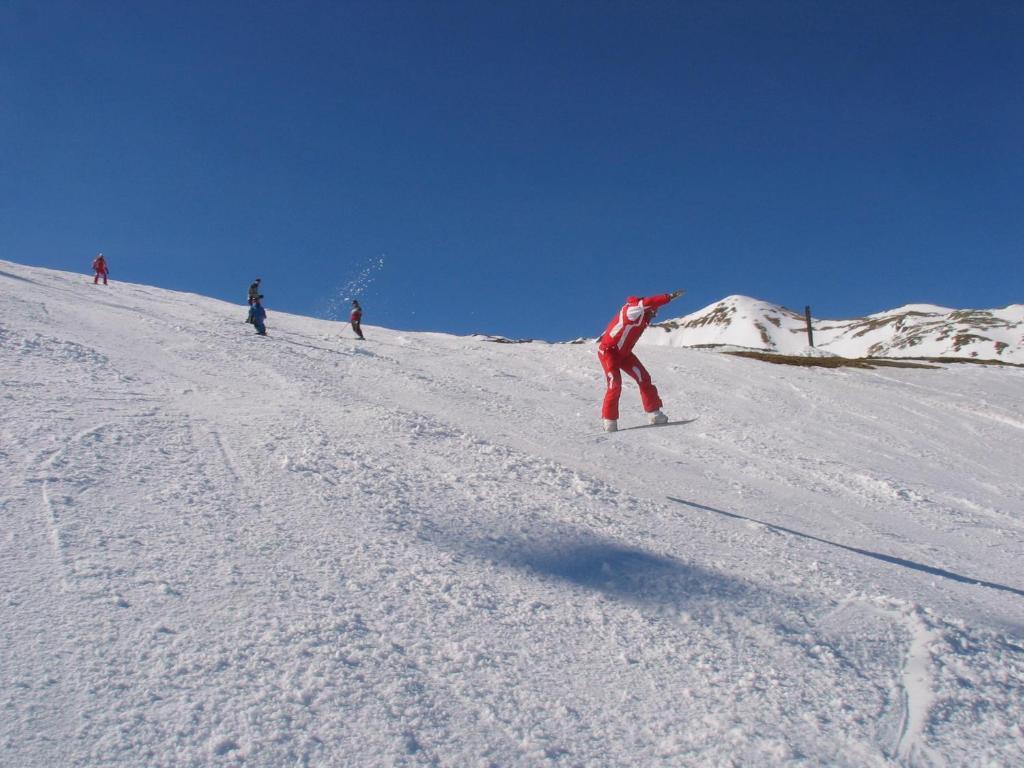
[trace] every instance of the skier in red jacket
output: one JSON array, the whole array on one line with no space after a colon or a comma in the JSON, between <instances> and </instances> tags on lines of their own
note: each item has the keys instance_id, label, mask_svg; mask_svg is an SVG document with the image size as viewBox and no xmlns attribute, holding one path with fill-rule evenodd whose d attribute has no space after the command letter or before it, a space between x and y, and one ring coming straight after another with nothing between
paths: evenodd
<instances>
[{"instance_id":1,"label":"skier in red jacket","mask_svg":"<svg viewBox=\"0 0 1024 768\"><path fill-rule=\"evenodd\" d=\"M365 340L361 328L362 308L357 300L352 300L352 309L350 315L350 321L352 329L360 340Z\"/></svg>"},{"instance_id":2,"label":"skier in red jacket","mask_svg":"<svg viewBox=\"0 0 1024 768\"><path fill-rule=\"evenodd\" d=\"M94 280L94 284L98 284L100 277L102 277L104 285L108 285L108 273L109 271L104 257L102 253L99 253L93 261L92 264L92 268L95 273Z\"/></svg>"},{"instance_id":3,"label":"skier in red jacket","mask_svg":"<svg viewBox=\"0 0 1024 768\"><path fill-rule=\"evenodd\" d=\"M682 291L675 292L647 297L628 296L625 304L611 321L599 341L598 356L605 373L607 385L602 408L602 417L605 431L612 432L617 431L618 407L622 384L621 372L625 370L639 385L643 407L648 416L650 424L666 424L669 418L661 412L662 402L648 372L632 351L634 346L660 307L682 295Z\"/></svg>"}]
</instances>

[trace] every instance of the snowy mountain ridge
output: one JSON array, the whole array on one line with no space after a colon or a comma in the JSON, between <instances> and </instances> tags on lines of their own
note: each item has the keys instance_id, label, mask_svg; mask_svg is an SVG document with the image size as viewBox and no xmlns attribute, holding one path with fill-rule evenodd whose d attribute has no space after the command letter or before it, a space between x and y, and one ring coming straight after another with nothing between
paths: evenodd
<instances>
[{"instance_id":1,"label":"snowy mountain ridge","mask_svg":"<svg viewBox=\"0 0 1024 768\"><path fill-rule=\"evenodd\" d=\"M942 370L777 367L709 350L648 347L640 351L675 425L646 428L636 389L627 381L618 434L601 432L598 407L606 384L592 345L526 344L363 326L367 342L355 341L345 324L269 311L267 339L254 335L243 306L142 285L94 286L88 276L0 263L0 763L28 768L112 766L702 766L1007 766L1024 764L1024 472L1024 369L950 364Z\"/></svg>"},{"instance_id":2,"label":"snowy mountain ridge","mask_svg":"<svg viewBox=\"0 0 1024 768\"><path fill-rule=\"evenodd\" d=\"M818 351L851 358L876 357L948 357L971 358L1024 364L1024 305L1017 304L1001 309L975 310L957 310L926 304L912 304L851 320L829 320L812 318L814 341ZM731 345L792 355L806 354L808 346L805 316L787 308L744 296L734 295L687 315L655 324L640 342L647 345L682 347Z\"/></svg>"}]
</instances>

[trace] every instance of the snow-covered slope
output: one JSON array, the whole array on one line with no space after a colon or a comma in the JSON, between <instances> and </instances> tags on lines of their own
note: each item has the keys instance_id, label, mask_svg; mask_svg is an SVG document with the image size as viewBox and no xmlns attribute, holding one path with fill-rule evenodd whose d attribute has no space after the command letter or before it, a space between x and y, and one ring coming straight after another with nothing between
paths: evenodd
<instances>
[{"instance_id":1,"label":"snow-covered slope","mask_svg":"<svg viewBox=\"0 0 1024 768\"><path fill-rule=\"evenodd\" d=\"M812 320L816 349L845 357L952 357L985 359L1024 364L1024 305L1012 305L1003 309L979 310L954 310L933 305L914 304L852 320ZM808 347L805 317L788 309L744 296L730 296L690 315L658 323L642 340L643 344L679 347L714 345L738 346L790 354L804 354Z\"/></svg>"},{"instance_id":2,"label":"snow-covered slope","mask_svg":"<svg viewBox=\"0 0 1024 768\"><path fill-rule=\"evenodd\" d=\"M603 380L591 345L511 344L368 327L366 343L356 343L335 323L269 312L269 339L255 337L242 307L138 285L93 286L85 277L0 262L0 764L7 766L428 765L575 766L700 765L1020 765L1024 760L1024 472L1024 369L963 366L932 370L829 370L778 367L706 351L648 348L641 351L678 425L602 434L596 416ZM626 388L622 424L642 424L635 389Z\"/></svg>"}]
</instances>

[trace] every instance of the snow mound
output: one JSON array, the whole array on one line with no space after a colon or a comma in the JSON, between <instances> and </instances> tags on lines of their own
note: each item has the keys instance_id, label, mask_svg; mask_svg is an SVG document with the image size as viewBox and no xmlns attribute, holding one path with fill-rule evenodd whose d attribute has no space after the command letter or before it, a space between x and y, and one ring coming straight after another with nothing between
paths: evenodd
<instances>
[{"instance_id":1,"label":"snow mound","mask_svg":"<svg viewBox=\"0 0 1024 768\"><path fill-rule=\"evenodd\" d=\"M806 346L797 353L799 356L813 358L824 358L839 357L839 355L817 347Z\"/></svg>"}]
</instances>

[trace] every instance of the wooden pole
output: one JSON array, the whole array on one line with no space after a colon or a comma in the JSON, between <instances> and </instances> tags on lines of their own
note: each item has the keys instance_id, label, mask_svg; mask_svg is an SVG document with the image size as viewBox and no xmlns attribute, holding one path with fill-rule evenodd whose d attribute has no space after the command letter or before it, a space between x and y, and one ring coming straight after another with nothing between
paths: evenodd
<instances>
[{"instance_id":1,"label":"wooden pole","mask_svg":"<svg viewBox=\"0 0 1024 768\"><path fill-rule=\"evenodd\" d=\"M806 328L809 346L814 348L814 342L812 325L811 314L811 307L806 304L805 309Z\"/></svg>"}]
</instances>

